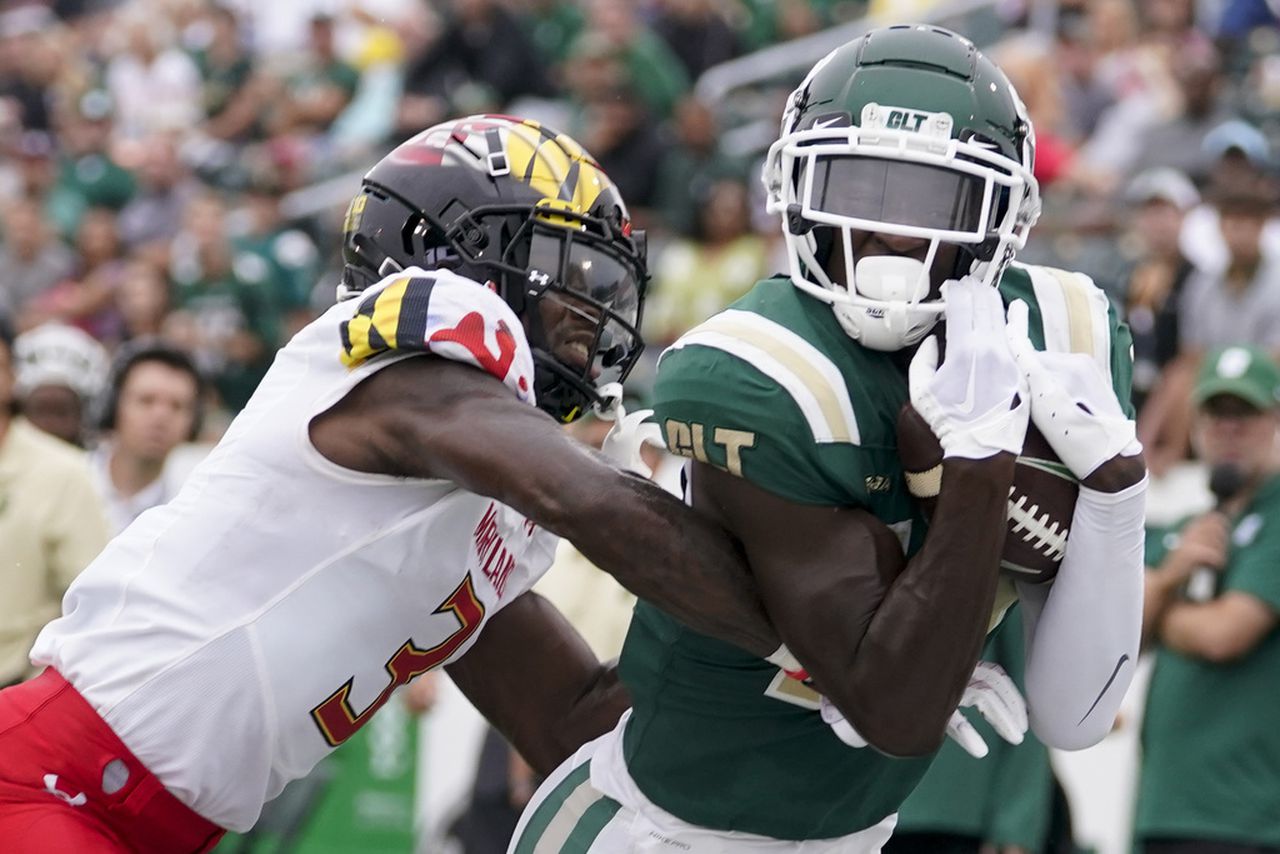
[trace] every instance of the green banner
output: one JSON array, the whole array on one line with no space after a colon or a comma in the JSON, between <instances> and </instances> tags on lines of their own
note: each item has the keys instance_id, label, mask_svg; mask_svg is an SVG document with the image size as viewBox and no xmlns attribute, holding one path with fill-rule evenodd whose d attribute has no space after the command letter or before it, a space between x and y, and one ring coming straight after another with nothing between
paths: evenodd
<instances>
[{"instance_id":1,"label":"green banner","mask_svg":"<svg viewBox=\"0 0 1280 854\"><path fill-rule=\"evenodd\" d=\"M370 722L326 759L308 777L290 784L279 797L268 804L254 830L244 835L229 834L215 850L217 854L412 854L415 848L414 817L419 722L396 697L377 713Z\"/></svg>"}]
</instances>

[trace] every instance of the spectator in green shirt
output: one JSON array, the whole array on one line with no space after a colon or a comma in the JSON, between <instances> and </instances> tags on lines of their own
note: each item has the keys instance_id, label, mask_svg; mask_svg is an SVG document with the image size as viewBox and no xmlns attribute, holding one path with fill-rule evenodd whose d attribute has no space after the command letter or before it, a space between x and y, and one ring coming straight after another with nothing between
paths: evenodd
<instances>
[{"instance_id":1,"label":"spectator in green shirt","mask_svg":"<svg viewBox=\"0 0 1280 854\"><path fill-rule=\"evenodd\" d=\"M1280 469L1275 458L1275 437L1280 409L1280 369L1264 352L1251 347L1231 346L1208 355L1194 385L1193 400L1197 408L1194 441L1200 456L1215 474L1211 482L1219 494L1219 506L1169 529L1149 531L1143 635L1158 645L1143 727L1141 768L1135 822L1136 849L1147 854L1259 854L1280 852L1280 730L1275 688L1280 684L1280 632L1276 631L1280 600ZM1223 471L1235 471L1235 483L1223 479Z\"/></svg>"},{"instance_id":2,"label":"spectator in green shirt","mask_svg":"<svg viewBox=\"0 0 1280 854\"><path fill-rule=\"evenodd\" d=\"M210 377L225 407L235 414L246 404L269 365L280 340L280 306L273 291L268 263L260 256L247 252L236 252L227 234L225 205L217 195L208 194L195 200L189 207L184 231L174 239L170 269L175 311L165 320L164 336L193 354L203 373Z\"/></svg>"},{"instance_id":3,"label":"spectator in green shirt","mask_svg":"<svg viewBox=\"0 0 1280 854\"><path fill-rule=\"evenodd\" d=\"M640 20L636 7L630 0L592 0L587 4L588 16L587 27L579 37L579 41L597 39L619 59L625 71L624 85L632 89L641 101L656 118L663 119L671 115L677 102L690 89L690 82L682 64L667 44ZM572 88L572 81L565 79L565 85ZM571 66L566 76L572 76L573 71Z\"/></svg>"},{"instance_id":4,"label":"spectator in green shirt","mask_svg":"<svg viewBox=\"0 0 1280 854\"><path fill-rule=\"evenodd\" d=\"M337 55L334 42L334 26L332 17L318 13L311 20L308 64L306 68L286 81L284 95L274 102L274 117L269 124L273 133L289 133L305 135L323 134L351 101L359 85L360 73Z\"/></svg>"},{"instance_id":5,"label":"spectator in green shirt","mask_svg":"<svg viewBox=\"0 0 1280 854\"><path fill-rule=\"evenodd\" d=\"M103 207L118 211L132 198L136 187L134 175L114 160L109 148L113 125L113 106L110 96L104 90L90 90L78 100L74 109L68 110L61 116L58 137L63 153L57 180L51 192L49 211L61 234L69 238L74 234L85 211L90 207Z\"/></svg>"}]
</instances>

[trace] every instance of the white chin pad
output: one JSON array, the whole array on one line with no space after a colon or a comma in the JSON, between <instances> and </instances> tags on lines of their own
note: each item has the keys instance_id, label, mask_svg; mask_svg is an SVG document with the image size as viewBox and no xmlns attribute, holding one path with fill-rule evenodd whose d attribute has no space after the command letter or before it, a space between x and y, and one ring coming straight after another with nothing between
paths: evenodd
<instances>
[{"instance_id":1,"label":"white chin pad","mask_svg":"<svg viewBox=\"0 0 1280 854\"><path fill-rule=\"evenodd\" d=\"M887 301L915 302L926 298L929 290L929 279L923 262L913 258L888 255L864 257L858 260L855 269L855 289L858 294L871 299Z\"/></svg>"}]
</instances>

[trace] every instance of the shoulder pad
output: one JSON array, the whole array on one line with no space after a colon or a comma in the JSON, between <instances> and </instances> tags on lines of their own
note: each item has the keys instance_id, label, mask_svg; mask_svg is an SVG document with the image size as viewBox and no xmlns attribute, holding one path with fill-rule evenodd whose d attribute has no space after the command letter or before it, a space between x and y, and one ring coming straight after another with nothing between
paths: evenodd
<instances>
[{"instance_id":1,"label":"shoulder pad","mask_svg":"<svg viewBox=\"0 0 1280 854\"><path fill-rule=\"evenodd\" d=\"M807 351L789 349L790 339L767 334L778 330L757 328L764 318L730 310L688 332L661 357L654 393L655 417L671 452L724 469L786 499L800 503L838 505L865 503L858 425L846 389L838 374L829 378L821 363L806 361ZM844 448L831 457L830 449Z\"/></svg>"},{"instance_id":2,"label":"shoulder pad","mask_svg":"<svg viewBox=\"0 0 1280 854\"><path fill-rule=\"evenodd\" d=\"M838 368L818 349L785 326L753 312L729 309L714 316L678 339L664 355L692 346L719 350L729 354L767 377L787 392L803 415L814 442L860 444L860 433L848 390Z\"/></svg>"},{"instance_id":3,"label":"shoulder pad","mask_svg":"<svg viewBox=\"0 0 1280 854\"><path fill-rule=\"evenodd\" d=\"M500 380L526 402L534 403L532 353L519 318L497 294L476 282L447 271L425 271L414 267L385 279L362 294L354 317L340 324L343 364L352 370L385 354L426 353L476 366Z\"/></svg>"},{"instance_id":4,"label":"shoulder pad","mask_svg":"<svg viewBox=\"0 0 1280 854\"><path fill-rule=\"evenodd\" d=\"M1111 376L1114 389L1125 411L1131 415L1132 340L1126 325L1120 321L1117 312L1105 292L1086 274L1045 266L1016 264L1008 268L999 286L1005 300L1022 299L1029 304L1033 344L1046 351L1090 354L1103 372Z\"/></svg>"}]
</instances>

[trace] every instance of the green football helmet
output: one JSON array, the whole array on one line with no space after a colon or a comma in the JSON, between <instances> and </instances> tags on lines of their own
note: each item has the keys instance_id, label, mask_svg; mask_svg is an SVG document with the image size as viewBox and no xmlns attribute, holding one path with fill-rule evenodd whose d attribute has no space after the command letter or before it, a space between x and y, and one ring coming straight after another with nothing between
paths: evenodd
<instances>
[{"instance_id":1,"label":"green football helmet","mask_svg":"<svg viewBox=\"0 0 1280 854\"><path fill-rule=\"evenodd\" d=\"M896 350L919 342L940 318L944 304L932 291L931 282L974 274L993 286L1025 240L1040 211L1038 184L1033 176L1034 134L1024 106L1007 77L968 40L943 28L925 25L898 25L875 30L837 49L817 63L787 101L780 138L770 147L764 171L769 212L781 214L791 279L797 287L830 304L847 334L874 350ZM888 255L856 257L852 235L854 230L929 240L924 260ZM956 246L954 268L931 273L941 243ZM842 241L843 281L827 272L837 241Z\"/></svg>"}]
</instances>

